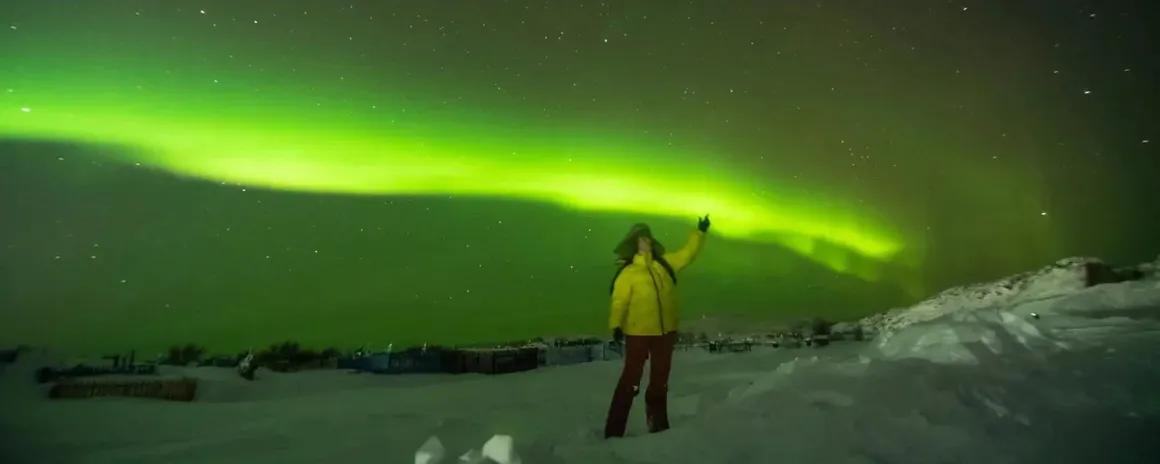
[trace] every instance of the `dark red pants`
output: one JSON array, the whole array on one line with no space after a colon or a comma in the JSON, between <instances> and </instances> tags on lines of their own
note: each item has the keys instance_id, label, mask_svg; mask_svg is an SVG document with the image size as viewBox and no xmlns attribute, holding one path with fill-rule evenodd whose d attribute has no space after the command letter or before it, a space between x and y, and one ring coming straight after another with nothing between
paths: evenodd
<instances>
[{"instance_id":1,"label":"dark red pants","mask_svg":"<svg viewBox=\"0 0 1160 464\"><path fill-rule=\"evenodd\" d=\"M668 383L676 337L676 332L658 336L626 336L625 358L622 372L612 398L605 425L605 437L624 437L628 417L635 397L640 392L640 383L646 360L650 363L649 382L645 393L646 413L650 433L669 429L667 406Z\"/></svg>"}]
</instances>

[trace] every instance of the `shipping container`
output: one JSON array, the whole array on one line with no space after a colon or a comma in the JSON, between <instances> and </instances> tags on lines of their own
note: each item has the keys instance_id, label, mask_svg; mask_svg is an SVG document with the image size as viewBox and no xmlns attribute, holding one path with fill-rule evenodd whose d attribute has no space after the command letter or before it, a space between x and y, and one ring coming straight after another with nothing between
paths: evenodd
<instances>
[{"instance_id":1,"label":"shipping container","mask_svg":"<svg viewBox=\"0 0 1160 464\"><path fill-rule=\"evenodd\" d=\"M535 348L501 348L497 349L463 350L464 365L466 372L479 373L491 375L512 373L533 370L538 368L539 350Z\"/></svg>"},{"instance_id":2,"label":"shipping container","mask_svg":"<svg viewBox=\"0 0 1160 464\"><path fill-rule=\"evenodd\" d=\"M355 359L355 370L373 373L389 373L391 365L390 363L391 353L387 352L376 353L365 355Z\"/></svg>"},{"instance_id":3,"label":"shipping container","mask_svg":"<svg viewBox=\"0 0 1160 464\"><path fill-rule=\"evenodd\" d=\"M389 372L395 374L420 373L442 373L443 349L437 348L413 348L402 351L391 353Z\"/></svg>"}]
</instances>

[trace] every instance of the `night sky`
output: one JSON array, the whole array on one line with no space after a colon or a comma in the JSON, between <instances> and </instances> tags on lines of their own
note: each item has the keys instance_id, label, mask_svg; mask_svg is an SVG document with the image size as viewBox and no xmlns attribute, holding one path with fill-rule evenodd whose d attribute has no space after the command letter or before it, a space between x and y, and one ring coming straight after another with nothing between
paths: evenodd
<instances>
[{"instance_id":1,"label":"night sky","mask_svg":"<svg viewBox=\"0 0 1160 464\"><path fill-rule=\"evenodd\" d=\"M915 301L949 286L1007 275L1071 255L1095 255L1124 264L1153 258L1160 249L1156 138L1160 103L1153 12L1126 1L621 1L617 2L460 0L389 1L247 0L86 2L5 0L0 18L0 343L49 344L72 350L154 349L191 340L222 352L289 339L342 347L486 341L545 335L604 333L614 247L633 222L649 222L668 248L677 248L705 212L715 221L703 254L680 279L686 321L707 314L768 318L855 317Z\"/></svg>"}]
</instances>

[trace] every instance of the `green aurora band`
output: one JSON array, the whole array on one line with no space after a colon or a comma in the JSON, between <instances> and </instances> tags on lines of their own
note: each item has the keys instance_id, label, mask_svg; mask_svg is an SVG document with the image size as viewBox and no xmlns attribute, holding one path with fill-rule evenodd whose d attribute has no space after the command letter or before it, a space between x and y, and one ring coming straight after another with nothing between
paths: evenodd
<instances>
[{"instance_id":1,"label":"green aurora band","mask_svg":"<svg viewBox=\"0 0 1160 464\"><path fill-rule=\"evenodd\" d=\"M780 245L832 270L871 281L883 280L882 269L886 264L916 265L915 253L904 253L904 241L887 222L857 209L857 203L828 198L814 189L769 182L709 161L711 154L683 155L662 144L599 135L598 129L587 129L585 134L570 134L512 121L491 120L483 115L465 123L464 112L398 110L386 116L383 104L331 110L288 89L272 93L218 84L184 91L176 85L162 90L126 92L124 86L101 88L99 80L82 86L63 78L47 81L56 85L33 85L7 90L0 116L0 136L111 144L128 148L117 161L138 164L182 176L224 183L291 191L356 195L455 195L508 198L550 203L582 211L627 213L692 221L698 215L712 213L715 233L729 239Z\"/></svg>"}]
</instances>

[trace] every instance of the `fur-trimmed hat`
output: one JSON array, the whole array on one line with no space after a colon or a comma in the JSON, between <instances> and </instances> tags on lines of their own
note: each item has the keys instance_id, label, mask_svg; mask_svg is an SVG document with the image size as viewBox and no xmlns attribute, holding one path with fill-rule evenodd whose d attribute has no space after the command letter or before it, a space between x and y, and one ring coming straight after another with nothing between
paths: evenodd
<instances>
[{"instance_id":1,"label":"fur-trimmed hat","mask_svg":"<svg viewBox=\"0 0 1160 464\"><path fill-rule=\"evenodd\" d=\"M652 239L653 253L654 256L663 256L665 252L665 248L653 235L649 226L644 223L638 223L633 226L623 240L617 246L614 251L618 258L629 259L638 252L638 239L641 237L647 237Z\"/></svg>"}]
</instances>

